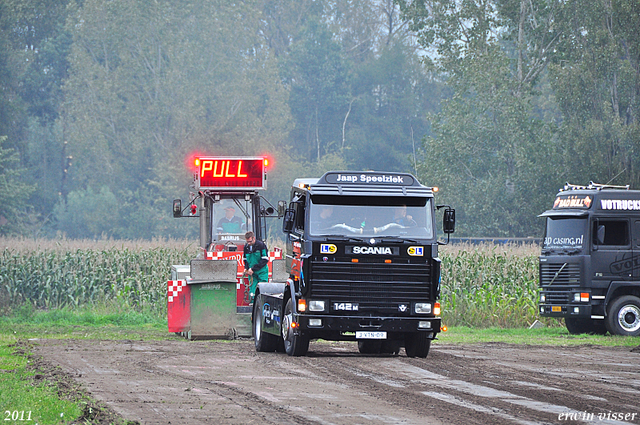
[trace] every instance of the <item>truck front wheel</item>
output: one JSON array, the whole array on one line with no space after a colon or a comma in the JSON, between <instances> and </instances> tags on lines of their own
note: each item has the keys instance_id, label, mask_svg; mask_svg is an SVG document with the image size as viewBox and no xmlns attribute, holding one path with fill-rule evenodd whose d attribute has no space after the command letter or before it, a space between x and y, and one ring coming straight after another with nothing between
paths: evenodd
<instances>
[{"instance_id":1,"label":"truck front wheel","mask_svg":"<svg viewBox=\"0 0 640 425\"><path fill-rule=\"evenodd\" d=\"M263 331L262 325L263 321L264 308L262 299L259 295L255 301L254 305L253 326L253 334L255 346L257 352L272 352L276 350L278 339L276 336Z\"/></svg>"},{"instance_id":2,"label":"truck front wheel","mask_svg":"<svg viewBox=\"0 0 640 425\"><path fill-rule=\"evenodd\" d=\"M292 325L294 323L293 316L293 304L292 299L289 299L285 306L284 315L282 323L282 335L284 342L284 351L290 356L303 356L307 354L309 346L309 338L301 335L294 335L294 331Z\"/></svg>"},{"instance_id":3,"label":"truck front wheel","mask_svg":"<svg viewBox=\"0 0 640 425\"><path fill-rule=\"evenodd\" d=\"M605 322L608 331L612 334L626 336L636 336L640 335L640 298L628 295L615 299L610 305Z\"/></svg>"},{"instance_id":4,"label":"truck front wheel","mask_svg":"<svg viewBox=\"0 0 640 425\"><path fill-rule=\"evenodd\" d=\"M426 358L429 352L430 348L431 340L427 338L427 334L423 332L417 332L405 335L405 350L408 357Z\"/></svg>"}]
</instances>

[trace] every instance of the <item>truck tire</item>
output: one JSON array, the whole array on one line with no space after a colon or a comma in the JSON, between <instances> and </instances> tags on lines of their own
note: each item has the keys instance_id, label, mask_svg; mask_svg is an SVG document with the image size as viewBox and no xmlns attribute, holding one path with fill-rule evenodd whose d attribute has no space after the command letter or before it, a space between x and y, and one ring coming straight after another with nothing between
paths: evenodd
<instances>
[{"instance_id":1,"label":"truck tire","mask_svg":"<svg viewBox=\"0 0 640 425\"><path fill-rule=\"evenodd\" d=\"M574 335L579 334L585 334L602 335L606 334L607 330L605 324L603 320L599 320L580 318L565 318L565 325L570 334Z\"/></svg>"},{"instance_id":2,"label":"truck tire","mask_svg":"<svg viewBox=\"0 0 640 425\"><path fill-rule=\"evenodd\" d=\"M423 332L417 332L405 335L405 350L408 357L426 358L429 352L430 348L431 340L427 338L427 334Z\"/></svg>"},{"instance_id":3,"label":"truck tire","mask_svg":"<svg viewBox=\"0 0 640 425\"><path fill-rule=\"evenodd\" d=\"M252 325L255 348L257 352L272 352L276 350L278 341L279 338L274 335L264 332L262 328L263 318L263 302L261 297L257 297L254 305L253 326Z\"/></svg>"},{"instance_id":4,"label":"truck tire","mask_svg":"<svg viewBox=\"0 0 640 425\"><path fill-rule=\"evenodd\" d=\"M289 299L285 306L284 315L282 325L282 337L284 341L284 351L290 356L303 356L307 354L309 346L309 338L301 335L294 335L291 325L293 322L293 304L292 299Z\"/></svg>"},{"instance_id":5,"label":"truck tire","mask_svg":"<svg viewBox=\"0 0 640 425\"><path fill-rule=\"evenodd\" d=\"M640 298L634 296L626 295L615 299L610 305L605 322L608 331L612 334L626 336L640 336Z\"/></svg>"}]
</instances>

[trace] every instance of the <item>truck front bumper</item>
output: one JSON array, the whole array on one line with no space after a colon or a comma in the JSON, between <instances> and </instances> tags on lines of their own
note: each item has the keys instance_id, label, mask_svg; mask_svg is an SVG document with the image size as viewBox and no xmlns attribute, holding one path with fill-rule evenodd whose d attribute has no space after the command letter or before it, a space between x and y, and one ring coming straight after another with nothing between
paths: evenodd
<instances>
[{"instance_id":1,"label":"truck front bumper","mask_svg":"<svg viewBox=\"0 0 640 425\"><path fill-rule=\"evenodd\" d=\"M539 312L541 316L548 317L576 317L591 318L592 314L592 306L583 304L539 304Z\"/></svg>"},{"instance_id":2,"label":"truck front bumper","mask_svg":"<svg viewBox=\"0 0 640 425\"><path fill-rule=\"evenodd\" d=\"M359 331L386 332L391 335L419 332L425 332L431 335L432 339L441 329L441 317L382 317L311 315L306 314L297 316L299 326L297 330L301 333L320 338L347 340L355 339L355 333Z\"/></svg>"}]
</instances>

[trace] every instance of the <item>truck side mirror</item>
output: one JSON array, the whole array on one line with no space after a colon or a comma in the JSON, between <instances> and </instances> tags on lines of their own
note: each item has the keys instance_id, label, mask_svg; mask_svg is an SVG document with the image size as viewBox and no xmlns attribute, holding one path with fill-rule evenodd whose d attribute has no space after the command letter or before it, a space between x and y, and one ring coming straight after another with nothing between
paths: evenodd
<instances>
[{"instance_id":1,"label":"truck side mirror","mask_svg":"<svg viewBox=\"0 0 640 425\"><path fill-rule=\"evenodd\" d=\"M173 201L173 217L175 218L179 218L182 216L181 199L176 199L174 200Z\"/></svg>"},{"instance_id":2,"label":"truck side mirror","mask_svg":"<svg viewBox=\"0 0 640 425\"><path fill-rule=\"evenodd\" d=\"M450 234L455 232L455 209L450 208L446 208L444 212L443 219L443 232L447 234Z\"/></svg>"},{"instance_id":3,"label":"truck side mirror","mask_svg":"<svg viewBox=\"0 0 640 425\"><path fill-rule=\"evenodd\" d=\"M291 233L293 230L295 222L295 209L291 208L289 208L284 211L283 228L283 232L287 234Z\"/></svg>"}]
</instances>

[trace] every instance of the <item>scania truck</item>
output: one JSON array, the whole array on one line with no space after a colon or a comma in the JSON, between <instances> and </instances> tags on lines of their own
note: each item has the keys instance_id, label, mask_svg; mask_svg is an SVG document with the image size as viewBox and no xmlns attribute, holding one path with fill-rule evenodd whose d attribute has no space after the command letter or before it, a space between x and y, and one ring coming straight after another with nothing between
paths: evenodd
<instances>
[{"instance_id":1,"label":"scania truck","mask_svg":"<svg viewBox=\"0 0 640 425\"><path fill-rule=\"evenodd\" d=\"M573 334L586 333L625 335L635 336L640 335L640 191L630 190L628 186L614 186L591 183L584 186L567 184L557 195L552 208L539 216L546 218L546 227L539 264L540 291L539 306L540 316L563 317L569 332Z\"/></svg>"},{"instance_id":2,"label":"scania truck","mask_svg":"<svg viewBox=\"0 0 640 425\"><path fill-rule=\"evenodd\" d=\"M289 202L284 214L283 227L286 240L286 270L289 276L286 282L258 283L253 311L253 335L257 351L283 350L291 356L307 355L310 340L357 341L360 352L368 354L385 353L398 354L401 347L405 348L407 356L425 358L428 354L431 342L441 330L439 295L440 291L440 264L435 215L436 208L445 208L443 216L443 230L447 235L455 230L455 210L445 205L435 206L434 188L423 186L411 174L378 172L343 172L333 171L314 179L298 179L293 184Z\"/></svg>"}]
</instances>

